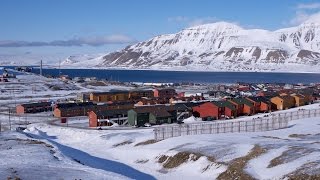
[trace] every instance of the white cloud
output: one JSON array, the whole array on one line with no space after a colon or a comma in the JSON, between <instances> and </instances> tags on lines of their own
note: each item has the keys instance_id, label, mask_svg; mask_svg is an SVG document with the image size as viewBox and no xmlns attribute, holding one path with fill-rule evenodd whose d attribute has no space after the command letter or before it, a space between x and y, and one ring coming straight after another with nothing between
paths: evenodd
<instances>
[{"instance_id":1,"label":"white cloud","mask_svg":"<svg viewBox=\"0 0 320 180\"><path fill-rule=\"evenodd\" d=\"M320 3L305 3L301 4L298 4L296 8L299 9L320 9Z\"/></svg>"},{"instance_id":2,"label":"white cloud","mask_svg":"<svg viewBox=\"0 0 320 180\"><path fill-rule=\"evenodd\" d=\"M200 25L204 24L217 22L219 19L215 17L209 17L211 16L205 17L195 18L191 18L183 16L177 16L175 17L169 17L168 20L170 22L174 22L182 24L188 27L193 26Z\"/></svg>"},{"instance_id":3,"label":"white cloud","mask_svg":"<svg viewBox=\"0 0 320 180\"><path fill-rule=\"evenodd\" d=\"M109 44L120 44L131 43L136 42L136 40L128 36L119 34L115 34L115 35L104 36L86 37L75 37L71 39L67 40L56 40L48 42L38 41L20 41L4 40L0 40L0 47L27 47L48 46L81 46L85 45L94 46L99 46Z\"/></svg>"},{"instance_id":4,"label":"white cloud","mask_svg":"<svg viewBox=\"0 0 320 180\"><path fill-rule=\"evenodd\" d=\"M310 18L311 14L309 14L303 11L296 11L295 16L290 20L288 24L291 25L298 25L304 22Z\"/></svg>"},{"instance_id":5,"label":"white cloud","mask_svg":"<svg viewBox=\"0 0 320 180\"><path fill-rule=\"evenodd\" d=\"M189 21L188 25L191 26L195 26L204 24L217 22L219 19L215 17L204 17L202 18L197 18L190 21Z\"/></svg>"},{"instance_id":6,"label":"white cloud","mask_svg":"<svg viewBox=\"0 0 320 180\"><path fill-rule=\"evenodd\" d=\"M302 3L296 5L295 10L296 10L293 18L288 21L283 23L284 25L288 25L293 26L301 24L314 16L318 14L319 14L320 7L320 3Z\"/></svg>"}]
</instances>

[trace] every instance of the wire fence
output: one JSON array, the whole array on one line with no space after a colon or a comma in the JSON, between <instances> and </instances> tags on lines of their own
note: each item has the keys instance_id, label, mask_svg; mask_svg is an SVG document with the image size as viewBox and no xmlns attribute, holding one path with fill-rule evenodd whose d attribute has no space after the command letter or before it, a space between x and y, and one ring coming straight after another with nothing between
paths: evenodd
<instances>
[{"instance_id":1,"label":"wire fence","mask_svg":"<svg viewBox=\"0 0 320 180\"><path fill-rule=\"evenodd\" d=\"M184 136L189 135L210 134L229 133L252 132L258 132L274 130L280 129L288 127L288 122L294 120L305 118L318 117L320 116L320 109L313 109L309 110L299 109L298 111L290 112L283 113L273 114L272 113L264 115L264 117L259 117L248 120L236 121L221 120L220 122L208 122L188 124L173 125L154 127L154 134L155 140L162 140L173 137Z\"/></svg>"}]
</instances>

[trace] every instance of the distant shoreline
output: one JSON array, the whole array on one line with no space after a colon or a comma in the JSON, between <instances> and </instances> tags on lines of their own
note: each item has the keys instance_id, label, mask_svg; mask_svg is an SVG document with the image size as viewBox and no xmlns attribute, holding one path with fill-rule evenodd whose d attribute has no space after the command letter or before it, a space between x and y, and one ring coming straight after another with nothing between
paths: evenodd
<instances>
[{"instance_id":1,"label":"distant shoreline","mask_svg":"<svg viewBox=\"0 0 320 180\"><path fill-rule=\"evenodd\" d=\"M320 74L320 70L319 72L297 71L294 71L268 70L263 71L249 70L234 71L230 70L231 71L224 70L218 71L220 70L214 70L206 69L202 70L196 69L189 69L178 67L176 68L178 69L173 69L167 68L169 69L161 68L163 69L143 68L138 68L130 69L130 67L80 67L69 66L65 66L60 68L61 70L65 69L66 70L76 69L81 70L81 69L86 70L91 70L89 69L96 70L115 70L122 71L120 70L127 71L147 71L168 72L196 72L203 73L201 72L210 73L282 73L303 74ZM43 68L44 69L59 69L59 68L55 66L49 67L51 66ZM16 67L20 65L15 66L9 65L10 66L2 65L0 67L1 70L4 67ZM32 67L39 70L39 66L35 65L36 66L30 65L25 65L28 67Z\"/></svg>"}]
</instances>

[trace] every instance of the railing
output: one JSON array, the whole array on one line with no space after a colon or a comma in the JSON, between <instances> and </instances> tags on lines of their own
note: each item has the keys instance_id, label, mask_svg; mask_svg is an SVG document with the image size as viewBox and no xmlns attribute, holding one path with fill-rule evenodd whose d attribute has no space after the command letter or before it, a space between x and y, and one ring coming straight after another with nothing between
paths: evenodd
<instances>
[{"instance_id":1,"label":"railing","mask_svg":"<svg viewBox=\"0 0 320 180\"><path fill-rule=\"evenodd\" d=\"M320 109L316 109L306 110L301 109L297 111L283 113L273 114L267 114L263 117L259 117L248 120L237 121L233 120L229 121L228 120L224 120L213 122L208 122L188 124L172 125L155 127L154 132L155 140L162 140L173 137L189 135L206 134L232 133L249 132L257 132L275 130L288 127L288 122L294 120L305 118L318 117L320 116Z\"/></svg>"}]
</instances>

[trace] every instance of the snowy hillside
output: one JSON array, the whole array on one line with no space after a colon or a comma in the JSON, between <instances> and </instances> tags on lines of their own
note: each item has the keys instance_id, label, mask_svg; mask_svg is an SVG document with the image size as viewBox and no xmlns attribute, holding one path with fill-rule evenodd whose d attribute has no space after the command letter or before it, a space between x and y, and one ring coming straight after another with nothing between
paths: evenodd
<instances>
[{"instance_id":1,"label":"snowy hillside","mask_svg":"<svg viewBox=\"0 0 320 180\"><path fill-rule=\"evenodd\" d=\"M320 62L320 17L312 17L299 26L275 31L270 31L259 29L251 29L247 30L233 24L225 22L221 22L197 26L185 29L175 34L161 35L140 43L127 47L123 50L107 54L103 59L101 66L108 67L140 68L155 69L170 69L175 70L180 69L197 70L228 71L239 71L243 70L250 71L307 71L319 72Z\"/></svg>"},{"instance_id":2,"label":"snowy hillside","mask_svg":"<svg viewBox=\"0 0 320 180\"><path fill-rule=\"evenodd\" d=\"M103 170L107 173L117 173L128 178L141 179L251 179L315 179L319 178L320 166L319 135L319 118L308 118L304 119L291 121L288 128L273 131L242 133L210 134L184 136L172 138L157 142L151 140L154 138L152 129L118 130L97 131L54 126L46 124L34 124L29 126L25 133L37 140L44 141L50 144L58 152L69 158L81 163L89 168L99 169ZM319 108L318 103L303 107L307 109ZM297 112L298 108L287 110Z\"/></svg>"}]
</instances>

